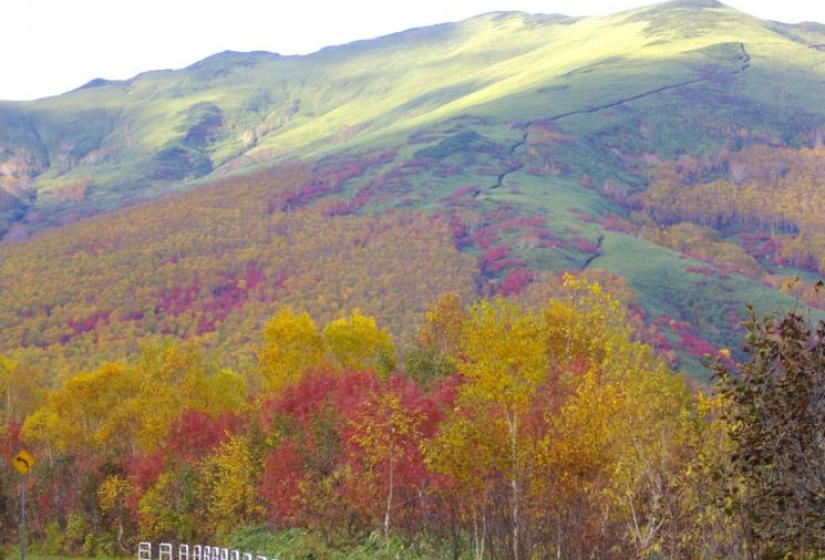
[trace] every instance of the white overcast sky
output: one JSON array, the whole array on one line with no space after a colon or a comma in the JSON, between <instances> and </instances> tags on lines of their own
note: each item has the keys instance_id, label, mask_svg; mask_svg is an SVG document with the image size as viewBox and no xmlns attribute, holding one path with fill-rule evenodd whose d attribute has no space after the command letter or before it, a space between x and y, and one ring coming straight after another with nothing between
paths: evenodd
<instances>
[{"instance_id":1,"label":"white overcast sky","mask_svg":"<svg viewBox=\"0 0 825 560\"><path fill-rule=\"evenodd\" d=\"M0 100L23 100L57 94L78 87L92 78L125 79L145 70L182 67L222 50L264 50L287 54L306 54L325 46L374 37L417 26L459 20L488 11L509 10L576 15L603 15L655 2L645 0L327 0L0 0ZM812 21L825 22L825 0L727 0L727 4L759 17L787 22Z\"/></svg>"}]
</instances>

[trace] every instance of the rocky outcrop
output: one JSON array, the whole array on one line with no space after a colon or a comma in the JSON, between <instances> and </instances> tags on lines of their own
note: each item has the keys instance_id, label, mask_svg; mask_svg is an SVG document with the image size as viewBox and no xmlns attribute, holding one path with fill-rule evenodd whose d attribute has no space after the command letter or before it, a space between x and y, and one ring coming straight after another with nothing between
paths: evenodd
<instances>
[{"instance_id":1,"label":"rocky outcrop","mask_svg":"<svg viewBox=\"0 0 825 560\"><path fill-rule=\"evenodd\" d=\"M0 186L11 193L18 196L27 191L31 185L33 179L45 170L45 165L33 154L25 148L19 148L3 161L4 150L0 147ZM4 153L8 156L8 151Z\"/></svg>"}]
</instances>

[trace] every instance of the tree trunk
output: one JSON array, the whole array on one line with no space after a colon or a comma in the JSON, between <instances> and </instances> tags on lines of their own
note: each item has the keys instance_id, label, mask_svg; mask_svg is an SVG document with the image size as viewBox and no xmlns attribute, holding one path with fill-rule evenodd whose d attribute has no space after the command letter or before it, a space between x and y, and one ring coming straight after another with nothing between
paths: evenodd
<instances>
[{"instance_id":1,"label":"tree trunk","mask_svg":"<svg viewBox=\"0 0 825 560\"><path fill-rule=\"evenodd\" d=\"M121 552L128 554L129 550L123 541L124 533L124 529L122 520L123 512L119 513L117 534L116 541Z\"/></svg>"},{"instance_id":2,"label":"tree trunk","mask_svg":"<svg viewBox=\"0 0 825 560\"><path fill-rule=\"evenodd\" d=\"M474 547L474 560L483 560L485 551L486 539L486 532L487 528L486 523L486 514L483 507L481 513L481 523L479 528L479 517L475 505L472 508L473 527Z\"/></svg>"},{"instance_id":3,"label":"tree trunk","mask_svg":"<svg viewBox=\"0 0 825 560\"><path fill-rule=\"evenodd\" d=\"M386 504L383 526L385 540L389 538L390 519L394 488L394 467L392 458L389 459L389 489Z\"/></svg>"},{"instance_id":4,"label":"tree trunk","mask_svg":"<svg viewBox=\"0 0 825 560\"><path fill-rule=\"evenodd\" d=\"M518 469L517 430L517 416L514 414L509 422L510 426L511 461L512 461L510 482L511 488L512 528L512 542L513 560L519 560L519 518L520 514L519 507Z\"/></svg>"}]
</instances>

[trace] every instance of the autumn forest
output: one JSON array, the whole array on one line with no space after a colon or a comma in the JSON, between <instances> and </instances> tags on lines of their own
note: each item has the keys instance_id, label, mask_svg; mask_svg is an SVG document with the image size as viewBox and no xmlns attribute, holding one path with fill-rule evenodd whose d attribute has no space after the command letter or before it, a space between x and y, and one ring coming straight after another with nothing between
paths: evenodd
<instances>
[{"instance_id":1,"label":"autumn forest","mask_svg":"<svg viewBox=\"0 0 825 560\"><path fill-rule=\"evenodd\" d=\"M594 18L501 11L296 55L224 51L180 69L144 72L123 80L95 79L67 93L30 101L0 101L0 458L0 553L10 558L27 542L29 560L64 560L70 557L133 558L140 542L226 546L273 560L822 560L825 556L825 219L825 25L762 20L712 0L675 0Z\"/></svg>"},{"instance_id":2,"label":"autumn forest","mask_svg":"<svg viewBox=\"0 0 825 560\"><path fill-rule=\"evenodd\" d=\"M712 362L718 373L718 390L708 391L673 373L648 345L638 341L623 304L600 284L568 275L551 288L555 295L542 306L497 298L463 307L457 294L442 294L427 310L406 353L399 355L388 333L371 318L356 311L319 326L306 314L285 307L265 323L257 367L240 371L216 366L215 352L189 342L144 347L134 363L109 362L49 389L39 372L7 359L0 362L5 396L3 453L9 453L26 441L43 463L31 485L34 530L49 553L118 554L127 552L137 539L241 542L258 528L301 530L301 555L326 546L349 547L371 534L410 542L409 557L498 557L626 558L658 553L672 558L773 557L786 553L822 550L821 487L815 487L823 452L806 458L815 472L793 471L790 480L756 469L737 454L767 452L766 446L781 444L783 434L748 430L747 414L753 414L753 394L775 367L789 368L778 382L803 408L786 411L760 403L774 415L788 414L802 430L822 430L822 399L810 391L822 383L825 324L810 333L800 318L752 323L748 344L754 355L752 377L730 378L730 352L722 351ZM789 484L813 484L810 496L795 494L786 507L778 508L769 497Z\"/></svg>"}]
</instances>

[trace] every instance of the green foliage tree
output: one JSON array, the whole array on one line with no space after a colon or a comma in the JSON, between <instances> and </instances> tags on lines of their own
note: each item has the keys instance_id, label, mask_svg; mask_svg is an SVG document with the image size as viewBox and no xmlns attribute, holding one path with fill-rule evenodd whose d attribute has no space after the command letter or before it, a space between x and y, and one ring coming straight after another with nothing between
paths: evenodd
<instances>
[{"instance_id":1,"label":"green foliage tree","mask_svg":"<svg viewBox=\"0 0 825 560\"><path fill-rule=\"evenodd\" d=\"M792 312L780 318L770 317L758 319L751 310L745 349L751 358L733 372L719 362L715 367L719 390L729 405L725 412L729 435L734 445L727 475L742 481L734 502L747 512L746 530L752 555L764 559L796 558L812 558L825 553L825 392L825 321L811 327L802 316Z\"/></svg>"}]
</instances>

